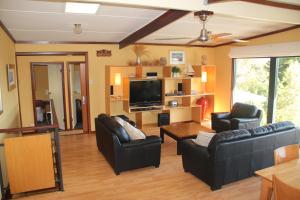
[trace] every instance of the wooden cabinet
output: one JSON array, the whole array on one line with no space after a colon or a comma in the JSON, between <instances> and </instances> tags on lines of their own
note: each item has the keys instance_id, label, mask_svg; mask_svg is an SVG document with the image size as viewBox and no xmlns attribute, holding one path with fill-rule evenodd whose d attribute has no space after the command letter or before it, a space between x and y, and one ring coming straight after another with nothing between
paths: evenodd
<instances>
[{"instance_id":1,"label":"wooden cabinet","mask_svg":"<svg viewBox=\"0 0 300 200\"><path fill-rule=\"evenodd\" d=\"M141 129L143 122L142 112L166 112L173 113L180 109L190 109L190 119L201 124L201 121L210 119L210 113L214 111L214 98L215 86L216 66L212 65L207 66L195 65L193 66L195 73L193 77L172 77L172 66L149 66L145 67L141 66L107 66L106 69L106 88L112 85L113 73L122 73L123 80L122 83L122 92L123 112L135 114L137 124ZM163 106L162 106L156 110L133 112L129 105L129 91L130 81L137 80L149 80L144 77L146 73L149 70L157 72L158 76L163 82L163 86L162 90L163 96ZM196 104L197 99L202 97L205 97L208 101L208 107L206 110L204 118L200 117L203 110L200 106ZM109 115L110 113L110 95L109 90L106 93L106 110ZM169 95L178 89L178 83L182 83L183 94L179 94ZM180 104L176 107L171 107L167 104L171 100L176 100ZM206 72L206 82L202 81L203 72ZM134 72L135 78L129 78L128 73L132 75Z\"/></svg>"},{"instance_id":2,"label":"wooden cabinet","mask_svg":"<svg viewBox=\"0 0 300 200\"><path fill-rule=\"evenodd\" d=\"M48 134L36 135L20 137L8 138L4 140L6 162L11 193L14 194L55 187L55 178L54 161L52 148L51 133Z\"/></svg>"}]
</instances>

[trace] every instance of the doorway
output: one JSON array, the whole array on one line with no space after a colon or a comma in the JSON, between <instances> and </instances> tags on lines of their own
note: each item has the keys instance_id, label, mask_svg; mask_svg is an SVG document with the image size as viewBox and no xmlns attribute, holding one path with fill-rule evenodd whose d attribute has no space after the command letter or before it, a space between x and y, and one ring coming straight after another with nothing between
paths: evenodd
<instances>
[{"instance_id":1,"label":"doorway","mask_svg":"<svg viewBox=\"0 0 300 200\"><path fill-rule=\"evenodd\" d=\"M64 63L62 62L49 63L45 62L40 63L31 63L32 92L33 105L34 111L34 118L35 126L42 126L49 125L53 124L52 105L55 107L56 114L59 127L60 130L67 130L66 117L65 101L64 80L64 74L63 76L64 68Z\"/></svg>"},{"instance_id":2,"label":"doorway","mask_svg":"<svg viewBox=\"0 0 300 200\"><path fill-rule=\"evenodd\" d=\"M80 129L87 130L88 128L88 117L87 92L86 87L87 89L86 74L86 63L82 62L68 62L67 66L68 68L68 86L69 106L69 110L70 128L71 130L78 129L76 130Z\"/></svg>"}]
</instances>

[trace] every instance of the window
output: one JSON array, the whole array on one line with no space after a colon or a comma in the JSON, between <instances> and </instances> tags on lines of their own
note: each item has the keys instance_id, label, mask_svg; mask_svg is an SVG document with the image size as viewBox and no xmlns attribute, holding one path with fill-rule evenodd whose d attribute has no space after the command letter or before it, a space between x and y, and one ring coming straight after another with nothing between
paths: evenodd
<instances>
[{"instance_id":1,"label":"window","mask_svg":"<svg viewBox=\"0 0 300 200\"><path fill-rule=\"evenodd\" d=\"M295 124L300 125L300 75L299 77L300 71L300 57L284 57L280 58L277 58L278 67L278 71L276 93L276 99L274 109L275 113L274 116L276 122L283 121L293 121Z\"/></svg>"},{"instance_id":2,"label":"window","mask_svg":"<svg viewBox=\"0 0 300 200\"><path fill-rule=\"evenodd\" d=\"M267 121L268 96L269 90L269 82L270 62L270 58L256 58L252 59L235 59L235 81L233 95L233 103L239 102L256 105L257 107L263 111L263 118L262 122L264 125Z\"/></svg>"},{"instance_id":3,"label":"window","mask_svg":"<svg viewBox=\"0 0 300 200\"><path fill-rule=\"evenodd\" d=\"M300 126L300 75L300 57L279 57L277 58L273 57L271 58L258 58L234 59L234 76L233 99L233 103L237 102L241 102L255 105L263 111L263 117L262 124L283 121L291 121Z\"/></svg>"}]
</instances>

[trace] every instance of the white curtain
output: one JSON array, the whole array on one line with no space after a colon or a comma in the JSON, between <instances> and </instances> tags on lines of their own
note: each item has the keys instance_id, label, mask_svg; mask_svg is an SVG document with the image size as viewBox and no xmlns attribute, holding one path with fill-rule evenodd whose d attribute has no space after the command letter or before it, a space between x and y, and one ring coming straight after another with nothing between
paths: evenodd
<instances>
[{"instance_id":1,"label":"white curtain","mask_svg":"<svg viewBox=\"0 0 300 200\"><path fill-rule=\"evenodd\" d=\"M272 57L293 56L300 56L300 41L295 42L279 43L274 44L262 45L255 46L237 47L231 49L229 56L232 58L245 58L266 57Z\"/></svg>"}]
</instances>

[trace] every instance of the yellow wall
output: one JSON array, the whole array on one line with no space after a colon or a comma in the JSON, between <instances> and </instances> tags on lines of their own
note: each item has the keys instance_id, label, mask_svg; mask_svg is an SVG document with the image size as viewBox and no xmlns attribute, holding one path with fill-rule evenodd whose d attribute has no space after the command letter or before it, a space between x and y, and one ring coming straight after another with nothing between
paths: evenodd
<instances>
[{"instance_id":1,"label":"yellow wall","mask_svg":"<svg viewBox=\"0 0 300 200\"><path fill-rule=\"evenodd\" d=\"M230 110L231 100L231 87L232 73L232 62L228 55L229 55L230 49L237 46L233 46L228 45L214 48L215 52L215 63L217 67L216 76L216 81L217 79L216 85L215 108L216 111L226 111ZM292 30L276 34L255 39L251 40L247 43L247 46L256 45L260 45L273 43L277 43L293 41L300 41L300 28Z\"/></svg>"},{"instance_id":2,"label":"yellow wall","mask_svg":"<svg viewBox=\"0 0 300 200\"><path fill-rule=\"evenodd\" d=\"M13 42L9 38L4 31L0 27L0 87L2 94L3 108L3 112L0 116L0 129L9 128L20 127L19 118L19 114L18 95L17 88L10 91L8 91L7 77L7 73L6 64L15 64L15 46ZM2 165L2 171L4 180L5 188L7 185L7 180L6 173L4 156L3 147L0 147L0 157ZM3 143L4 138L8 137L8 135L0 134L0 143Z\"/></svg>"},{"instance_id":3,"label":"yellow wall","mask_svg":"<svg viewBox=\"0 0 300 200\"><path fill-rule=\"evenodd\" d=\"M65 90L66 102L68 102L68 98L67 75L67 62L76 61L84 61L85 58L82 56L18 56L17 59L19 77L20 99L22 122L23 127L30 126L34 126L34 118L32 98L31 74L30 68L31 66L30 62L64 62L65 70L64 69ZM66 116L68 123L69 121L68 109L68 104L65 106L67 107Z\"/></svg>"},{"instance_id":4,"label":"yellow wall","mask_svg":"<svg viewBox=\"0 0 300 200\"><path fill-rule=\"evenodd\" d=\"M94 130L94 118L100 113L105 112L105 86L105 66L108 65L118 66L123 65L127 65L129 61L135 61L135 56L131 49L132 47L130 46L120 50L117 45L77 44L50 44L46 45L24 44L16 44L16 52L31 52L54 51L88 51L89 71L90 105L92 130ZM231 60L228 55L231 48L236 46L225 46L214 48L179 47L173 46L163 46L147 45L147 49L149 52L149 57L143 59L148 60L158 59L161 57L167 57L169 60L169 50L181 50L185 51L186 57L186 63L193 64L201 64L201 55L207 55L208 59L208 65L217 65L216 80L216 85L215 108L216 111L226 111L230 109L231 95ZM300 40L300 28L297 29L256 39L250 41L247 45L254 45L292 41ZM26 108L26 112L21 112L27 124L32 123L33 117L31 108ZM112 57L96 57L96 50L107 49L112 51ZM188 120L187 116L189 116L188 112L182 113L176 113L177 116ZM22 110L30 98L27 98L24 105L21 101ZM26 95L31 95L31 91L27 88L25 88L27 92ZM57 58L53 58L54 60L58 60ZM26 61L29 63L30 59ZM27 72L19 74L26 74Z\"/></svg>"},{"instance_id":5,"label":"yellow wall","mask_svg":"<svg viewBox=\"0 0 300 200\"><path fill-rule=\"evenodd\" d=\"M88 51L89 77L90 101L90 106L92 130L94 130L94 118L100 113L105 113L105 65L127 65L129 61L135 61L135 56L132 50L132 46L119 50L118 45L107 45L85 44L55 44L43 45L21 44L16 44L16 51L19 52L58 51ZM147 48L149 55L145 60L159 59L161 57L167 57L169 60L169 50L181 50L185 51L186 57L186 63L195 64L200 64L202 55L207 55L209 64L214 64L214 52L213 48L180 47L170 46L160 46L148 45ZM30 85L22 86L24 91L20 95L22 102L21 102L23 121L27 125L33 122L33 116L31 103L29 103L31 94ZM18 61L19 71L25 69L22 75L28 78L22 78L24 84L24 80L28 81L29 74L27 67L26 67L31 60L27 58L27 64L19 64L19 58ZM96 57L96 50L107 49L112 51L112 57ZM24 96L27 100L23 100ZM26 111L22 108L25 107ZM20 86L21 85L21 78L20 81Z\"/></svg>"}]
</instances>

